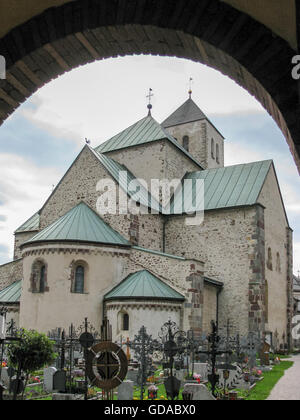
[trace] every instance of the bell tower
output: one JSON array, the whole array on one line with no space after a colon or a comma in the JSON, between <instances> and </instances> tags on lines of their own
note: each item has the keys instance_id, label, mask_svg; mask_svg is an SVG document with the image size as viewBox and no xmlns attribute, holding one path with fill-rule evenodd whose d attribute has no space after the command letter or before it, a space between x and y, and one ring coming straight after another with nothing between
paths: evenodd
<instances>
[{"instance_id":1,"label":"bell tower","mask_svg":"<svg viewBox=\"0 0 300 420\"><path fill-rule=\"evenodd\" d=\"M221 134L202 111L192 99L190 90L189 95L190 95L189 99L165 120L161 125L202 165L204 169L210 169L224 167L224 138Z\"/></svg>"}]
</instances>

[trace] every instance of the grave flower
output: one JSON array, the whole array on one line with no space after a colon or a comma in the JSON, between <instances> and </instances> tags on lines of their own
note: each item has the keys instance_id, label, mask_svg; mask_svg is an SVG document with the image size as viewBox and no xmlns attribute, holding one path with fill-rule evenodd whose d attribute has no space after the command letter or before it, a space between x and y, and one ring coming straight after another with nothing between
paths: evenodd
<instances>
[{"instance_id":1,"label":"grave flower","mask_svg":"<svg viewBox=\"0 0 300 420\"><path fill-rule=\"evenodd\" d=\"M201 375L196 373L194 373L194 378L198 383L199 385L201 382Z\"/></svg>"}]
</instances>

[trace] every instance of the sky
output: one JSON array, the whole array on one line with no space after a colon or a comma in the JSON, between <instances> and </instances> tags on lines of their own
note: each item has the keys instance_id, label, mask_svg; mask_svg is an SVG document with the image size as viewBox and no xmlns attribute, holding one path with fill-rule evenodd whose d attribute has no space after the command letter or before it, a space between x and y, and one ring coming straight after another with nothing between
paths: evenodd
<instances>
[{"instance_id":1,"label":"sky","mask_svg":"<svg viewBox=\"0 0 300 420\"><path fill-rule=\"evenodd\" d=\"M284 137L274 121L254 98L230 79L220 73L201 64L186 60L174 58L146 56L135 56L104 60L78 68L52 81L39 90L10 116L0 128L0 265L13 259L13 232L32 215L38 211L85 144L85 138L90 139L92 148L97 146L145 116L147 112L147 95L150 87L154 90L152 117L161 122L188 99L189 79L193 78L193 99L225 137L225 164L230 165L268 159L274 160L290 224L294 231L294 274L300 269L300 180L297 169Z\"/></svg>"}]
</instances>

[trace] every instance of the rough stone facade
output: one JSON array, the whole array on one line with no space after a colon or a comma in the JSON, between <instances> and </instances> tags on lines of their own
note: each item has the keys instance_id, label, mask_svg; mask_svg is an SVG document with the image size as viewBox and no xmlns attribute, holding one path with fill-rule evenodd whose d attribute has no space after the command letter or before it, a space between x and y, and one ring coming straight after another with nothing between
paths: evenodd
<instances>
[{"instance_id":1,"label":"rough stone facade","mask_svg":"<svg viewBox=\"0 0 300 420\"><path fill-rule=\"evenodd\" d=\"M16 281L21 280L23 277L23 266L22 259L20 259L0 266L0 290L2 290L10 285Z\"/></svg>"},{"instance_id":2,"label":"rough stone facade","mask_svg":"<svg viewBox=\"0 0 300 420\"><path fill-rule=\"evenodd\" d=\"M259 201L264 207L265 265L265 278L267 282L268 294L268 320L265 329L274 335L277 331L280 343L289 345L290 327L292 312L292 246L292 232L289 226L281 196L275 172L272 166L267 177L263 188L259 197ZM270 255L272 259L272 265L268 264L268 259ZM263 242L260 246L263 247Z\"/></svg>"},{"instance_id":3,"label":"rough stone facade","mask_svg":"<svg viewBox=\"0 0 300 420\"><path fill-rule=\"evenodd\" d=\"M176 138L179 143L184 146L183 140L185 136L188 136L189 142L189 152L196 160L200 162L203 168L215 168L224 167L224 139L212 124L207 120L202 120L200 121L192 122L167 128L167 130L172 136ZM219 151L218 156L217 155L217 146Z\"/></svg>"},{"instance_id":4,"label":"rough stone facade","mask_svg":"<svg viewBox=\"0 0 300 420\"><path fill-rule=\"evenodd\" d=\"M219 321L225 323L228 317L234 321L241 334L249 332L249 281L251 273L250 262L250 257L254 252L256 240L251 237L256 234L256 206L250 208L210 211L205 213L204 223L200 226L185 226L185 217L171 217L166 225L166 252L184 256L186 258L192 257L205 262L204 275L224 283L224 289L220 296Z\"/></svg>"},{"instance_id":5,"label":"rough stone facade","mask_svg":"<svg viewBox=\"0 0 300 420\"><path fill-rule=\"evenodd\" d=\"M14 260L20 259L22 254L20 247L23 243L30 239L37 234L37 231L33 231L35 232L27 232L15 233L14 250Z\"/></svg>"}]
</instances>

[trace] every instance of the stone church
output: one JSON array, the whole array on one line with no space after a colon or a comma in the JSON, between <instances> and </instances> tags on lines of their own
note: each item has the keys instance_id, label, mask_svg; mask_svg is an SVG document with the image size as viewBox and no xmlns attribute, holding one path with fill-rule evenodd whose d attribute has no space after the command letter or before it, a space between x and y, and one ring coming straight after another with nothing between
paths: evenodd
<instances>
[{"instance_id":1,"label":"stone church","mask_svg":"<svg viewBox=\"0 0 300 420\"><path fill-rule=\"evenodd\" d=\"M150 108L147 116L94 149L86 144L41 209L15 231L14 261L0 267L0 303L9 307L9 317L14 317L21 327L46 332L57 327L67 328L71 324L80 325L85 317L97 328L106 315L112 324L114 340L133 338L143 324L149 333L156 337L163 323L171 319L186 331L192 329L197 334L210 331L211 319L223 326L229 320L242 335L259 330L271 337L279 337L280 345L291 345L291 319L293 311L292 235L272 160L224 167L224 137L190 97L189 99L160 124L152 117ZM200 224L189 222L198 215L173 210L180 195L193 196L193 188L183 182L188 179L204 181L204 221ZM99 214L96 207L101 194L99 180L105 180L117 190L116 209L120 210L120 197L126 197L139 210L134 213L119 211L114 214ZM156 200L141 183L141 179L150 184L152 180L181 180L182 188L174 190L170 200L170 212L166 212L159 196ZM139 186L139 200L128 187L129 182Z\"/></svg>"}]
</instances>

